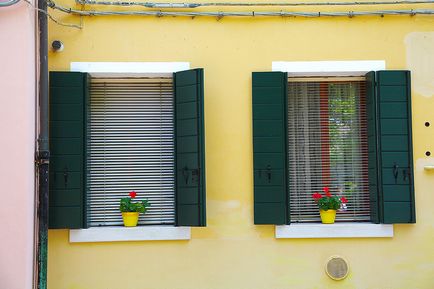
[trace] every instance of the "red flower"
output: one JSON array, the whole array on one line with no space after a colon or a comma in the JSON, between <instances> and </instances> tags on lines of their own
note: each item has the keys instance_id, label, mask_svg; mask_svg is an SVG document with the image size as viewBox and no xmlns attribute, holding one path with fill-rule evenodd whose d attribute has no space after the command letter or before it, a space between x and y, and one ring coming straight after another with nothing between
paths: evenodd
<instances>
[{"instance_id":1,"label":"red flower","mask_svg":"<svg viewBox=\"0 0 434 289\"><path fill-rule=\"evenodd\" d=\"M322 196L322 195L317 192L316 192L311 196L316 200L317 200L323 197Z\"/></svg>"},{"instance_id":2,"label":"red flower","mask_svg":"<svg viewBox=\"0 0 434 289\"><path fill-rule=\"evenodd\" d=\"M344 204L348 202L348 201L345 197L341 197L341 199L340 199L343 204L344 202Z\"/></svg>"},{"instance_id":3,"label":"red flower","mask_svg":"<svg viewBox=\"0 0 434 289\"><path fill-rule=\"evenodd\" d=\"M323 187L323 191L324 191L326 196L329 197L331 197L332 196L328 187Z\"/></svg>"},{"instance_id":4,"label":"red flower","mask_svg":"<svg viewBox=\"0 0 434 289\"><path fill-rule=\"evenodd\" d=\"M131 191L129 194L131 198L135 198L137 194L135 191Z\"/></svg>"}]
</instances>

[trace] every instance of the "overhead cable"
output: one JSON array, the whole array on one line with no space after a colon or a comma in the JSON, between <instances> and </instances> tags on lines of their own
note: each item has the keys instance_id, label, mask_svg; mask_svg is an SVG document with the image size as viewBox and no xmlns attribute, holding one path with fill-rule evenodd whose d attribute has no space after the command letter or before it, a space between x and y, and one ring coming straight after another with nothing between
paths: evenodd
<instances>
[{"instance_id":1,"label":"overhead cable","mask_svg":"<svg viewBox=\"0 0 434 289\"><path fill-rule=\"evenodd\" d=\"M18 3L21 0L9 0L11 1L1 2L0 3L0 8L5 7L11 6Z\"/></svg>"},{"instance_id":2,"label":"overhead cable","mask_svg":"<svg viewBox=\"0 0 434 289\"><path fill-rule=\"evenodd\" d=\"M364 6L373 5L390 5L429 4L433 4L434 0L411 0L389 1L363 1L341 2L255 2L251 3L237 2L226 2L204 3L182 3L160 2L145 2L123 1L109 1L87 0L76 0L77 3L84 5L86 4L91 5L127 6L141 6L149 8L187 8L210 7L250 7L254 6L258 7L263 6L279 6L283 7L288 6L355 6L366 5Z\"/></svg>"},{"instance_id":3,"label":"overhead cable","mask_svg":"<svg viewBox=\"0 0 434 289\"><path fill-rule=\"evenodd\" d=\"M305 12L283 11L275 11L263 12L265 11L237 12L232 12L222 11L218 12L212 11L207 12L203 11L199 12L181 11L108 11L86 10L78 10L59 6L53 2L50 2L50 7L65 13L82 16L111 16L115 15L122 16L150 16L161 17L165 16L178 17L195 17L204 16L221 18L224 17L287 17L305 17L309 18L320 17L347 17L376 15L380 16L391 15L408 15L412 16L417 15L434 15L434 10L419 9L405 10L389 10L367 11L330 12Z\"/></svg>"},{"instance_id":4,"label":"overhead cable","mask_svg":"<svg viewBox=\"0 0 434 289\"><path fill-rule=\"evenodd\" d=\"M74 24L64 23L60 21L55 18L50 14L47 11L40 9L33 4L33 3L28 0L22 0L31 6L31 8L45 15L52 21L57 24L62 26L75 28L79 29L83 29L82 28L81 22L80 25ZM51 3L53 2L47 2L47 5L52 8Z\"/></svg>"}]
</instances>

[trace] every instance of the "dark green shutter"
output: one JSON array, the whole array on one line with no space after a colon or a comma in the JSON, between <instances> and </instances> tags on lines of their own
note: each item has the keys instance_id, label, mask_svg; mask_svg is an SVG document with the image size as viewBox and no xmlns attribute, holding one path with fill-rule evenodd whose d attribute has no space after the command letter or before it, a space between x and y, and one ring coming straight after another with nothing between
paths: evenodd
<instances>
[{"instance_id":1,"label":"dark green shutter","mask_svg":"<svg viewBox=\"0 0 434 289\"><path fill-rule=\"evenodd\" d=\"M76 72L50 72L50 150L51 154L50 163L49 196L49 228L84 228L84 206L85 176L84 172L85 156L85 107L87 91L87 74Z\"/></svg>"},{"instance_id":2,"label":"dark green shutter","mask_svg":"<svg viewBox=\"0 0 434 289\"><path fill-rule=\"evenodd\" d=\"M368 151L368 169L369 187L370 199L371 221L378 224L380 221L379 202L378 185L379 183L378 166L379 168L377 154L378 149L377 136L377 114L376 87L375 72L371 71L366 76L366 89L367 121Z\"/></svg>"},{"instance_id":3,"label":"dark green shutter","mask_svg":"<svg viewBox=\"0 0 434 289\"><path fill-rule=\"evenodd\" d=\"M191 70L174 73L175 99L176 151L176 226L206 226L205 172L204 113L204 94L203 69L195 69Z\"/></svg>"},{"instance_id":4,"label":"dark green shutter","mask_svg":"<svg viewBox=\"0 0 434 289\"><path fill-rule=\"evenodd\" d=\"M370 164L376 163L375 170L378 194L376 199L378 210L373 212L373 221L384 223L415 223L415 205L413 175L411 105L410 71L380 71L375 73L375 95L373 99L375 103L375 140L369 138L369 146L376 147L376 156L370 149L369 158ZM370 119L369 98L368 94L368 136L369 134L369 127L373 126L373 119ZM373 75L371 72L368 76L368 85Z\"/></svg>"},{"instance_id":5,"label":"dark green shutter","mask_svg":"<svg viewBox=\"0 0 434 289\"><path fill-rule=\"evenodd\" d=\"M288 204L287 179L287 73L277 72L253 72L252 77L253 134L254 174L254 224L289 224Z\"/></svg>"}]
</instances>

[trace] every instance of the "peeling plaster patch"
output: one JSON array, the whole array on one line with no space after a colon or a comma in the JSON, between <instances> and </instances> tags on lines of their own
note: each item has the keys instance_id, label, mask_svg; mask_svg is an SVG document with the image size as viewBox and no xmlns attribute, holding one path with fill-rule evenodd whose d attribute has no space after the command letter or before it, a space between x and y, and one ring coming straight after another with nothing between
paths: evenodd
<instances>
[{"instance_id":1,"label":"peeling plaster patch","mask_svg":"<svg viewBox=\"0 0 434 289\"><path fill-rule=\"evenodd\" d=\"M213 208L219 213L223 213L225 214L229 212L240 208L241 206L241 202L237 200L228 200L220 201L208 200L207 203L216 208Z\"/></svg>"},{"instance_id":2,"label":"peeling plaster patch","mask_svg":"<svg viewBox=\"0 0 434 289\"><path fill-rule=\"evenodd\" d=\"M252 223L251 207L247 206L242 206L242 201L231 199L233 200L207 200L207 218L208 224L207 231L213 230L213 239L238 240L245 240L249 238L260 238L262 230L252 230L252 228L258 229ZM274 226L271 231L266 233L268 238L272 237L274 233ZM209 236L205 236L206 239Z\"/></svg>"},{"instance_id":3,"label":"peeling plaster patch","mask_svg":"<svg viewBox=\"0 0 434 289\"><path fill-rule=\"evenodd\" d=\"M434 159L432 158L418 158L416 161L416 166L415 168L417 172L421 172L425 171L424 167L427 166L434 166ZM427 172L429 172L428 170Z\"/></svg>"},{"instance_id":4,"label":"peeling plaster patch","mask_svg":"<svg viewBox=\"0 0 434 289\"><path fill-rule=\"evenodd\" d=\"M231 201L226 201L225 204L226 208L231 209L235 209L240 207L241 205L239 201L233 200Z\"/></svg>"},{"instance_id":5,"label":"peeling plaster patch","mask_svg":"<svg viewBox=\"0 0 434 289\"><path fill-rule=\"evenodd\" d=\"M413 90L417 93L425 97L430 97L434 96L434 32L415 32L407 34L405 39L406 49L407 67L412 73L412 78Z\"/></svg>"}]
</instances>

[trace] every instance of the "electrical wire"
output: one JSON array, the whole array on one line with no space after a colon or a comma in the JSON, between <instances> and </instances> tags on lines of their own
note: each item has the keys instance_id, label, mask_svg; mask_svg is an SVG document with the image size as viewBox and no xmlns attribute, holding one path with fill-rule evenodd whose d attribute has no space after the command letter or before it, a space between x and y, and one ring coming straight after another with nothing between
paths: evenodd
<instances>
[{"instance_id":1,"label":"electrical wire","mask_svg":"<svg viewBox=\"0 0 434 289\"><path fill-rule=\"evenodd\" d=\"M162 17L166 16L179 17L195 17L202 16L215 17L219 19L226 17L305 17L309 18L320 17L348 17L376 15L380 16L391 15L434 15L434 10L421 9L401 10L388 10L366 11L331 12L305 12L283 11L270 11L266 12L262 11L258 12L253 11L249 12L244 12L240 11L236 12L221 12L210 11L206 12L176 11L111 11L85 10L78 10L57 5L57 4L50 0L47 5L53 9L58 10L65 13L82 16L111 16L115 15L122 16L147 16Z\"/></svg>"},{"instance_id":2,"label":"electrical wire","mask_svg":"<svg viewBox=\"0 0 434 289\"><path fill-rule=\"evenodd\" d=\"M80 23L79 25L75 24L64 23L58 20L51 15L47 12L43 10L38 8L32 3L28 0L22 0L25 2L30 5L33 10L34 8L34 10L44 14L52 21L57 24L62 26L75 28L80 29L82 29L82 24ZM46 3L49 5L49 2ZM41 0L39 1L43 1L45 0Z\"/></svg>"},{"instance_id":3,"label":"electrical wire","mask_svg":"<svg viewBox=\"0 0 434 289\"><path fill-rule=\"evenodd\" d=\"M0 2L0 8L4 7L8 7L16 4L21 0L9 0L11 1L4 2Z\"/></svg>"},{"instance_id":4,"label":"electrical wire","mask_svg":"<svg viewBox=\"0 0 434 289\"><path fill-rule=\"evenodd\" d=\"M272 6L345 6L376 5L398 5L407 4L405 5L414 4L433 4L434 0L412 0L390 1L384 1L340 2L294 2L290 3L286 2L261 2L253 3L231 2L201 3L181 3L159 2L160 3L152 2L140 2L118 1L108 1L86 0L76 0L77 3L84 5L86 4L91 5L100 5L123 6L141 6L149 8L183 8L214 7L224 7L229 6L233 7Z\"/></svg>"}]
</instances>

